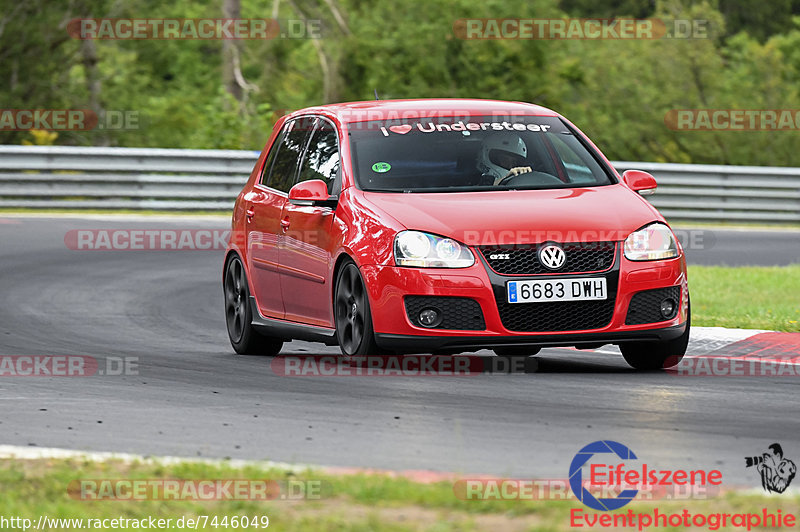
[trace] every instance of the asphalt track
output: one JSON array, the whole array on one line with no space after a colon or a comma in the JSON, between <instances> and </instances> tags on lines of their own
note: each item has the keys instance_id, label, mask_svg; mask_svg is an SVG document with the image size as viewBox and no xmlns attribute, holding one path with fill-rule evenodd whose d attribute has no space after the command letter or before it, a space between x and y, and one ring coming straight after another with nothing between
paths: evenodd
<instances>
[{"instance_id":1,"label":"asphalt track","mask_svg":"<svg viewBox=\"0 0 800 532\"><path fill-rule=\"evenodd\" d=\"M770 443L781 442L788 458L800 459L800 419L795 415L798 378L685 378L657 373L636 374L616 355L560 349L543 350L534 372L519 374L493 374L468 377L280 377L272 371L269 358L235 356L230 349L221 312L221 251L75 251L66 248L63 236L71 229L202 229L227 227L224 219L28 218L0 217L0 355L89 355L97 358L138 357L138 375L78 377L0 377L0 444L161 455L246 458L341 466L444 471L532 478L564 478L575 452L589 442L604 438L624 442L652 467L720 468L727 483L758 486L757 474L744 468L743 456L760 455ZM711 248L687 250L690 264L786 264L800 261L800 232L714 231ZM336 354L337 348L294 341L282 353Z\"/></svg>"}]
</instances>

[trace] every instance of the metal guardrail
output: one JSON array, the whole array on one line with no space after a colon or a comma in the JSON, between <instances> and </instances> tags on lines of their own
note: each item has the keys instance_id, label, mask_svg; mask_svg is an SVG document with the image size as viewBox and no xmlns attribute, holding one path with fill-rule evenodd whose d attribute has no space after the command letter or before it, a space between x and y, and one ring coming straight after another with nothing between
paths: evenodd
<instances>
[{"instance_id":1,"label":"metal guardrail","mask_svg":"<svg viewBox=\"0 0 800 532\"><path fill-rule=\"evenodd\" d=\"M697 221L771 223L800 223L800 168L744 166L673 164L666 163L612 162L620 174L631 168L649 172L654 175L659 185L656 195L647 197L666 218Z\"/></svg>"},{"instance_id":2,"label":"metal guardrail","mask_svg":"<svg viewBox=\"0 0 800 532\"><path fill-rule=\"evenodd\" d=\"M0 146L0 208L73 209L192 210L228 211L251 171L259 153L254 151L76 147ZM774 223L800 223L800 168L668 164L660 163L613 162L617 170L637 169L652 172L659 184L657 195L647 197L667 218L696 221Z\"/></svg>"},{"instance_id":3,"label":"metal guardrail","mask_svg":"<svg viewBox=\"0 0 800 532\"><path fill-rule=\"evenodd\" d=\"M259 152L248 151L123 148L16 146L0 146L0 208L73 209L188 210L231 211L234 201L252 170Z\"/></svg>"}]
</instances>

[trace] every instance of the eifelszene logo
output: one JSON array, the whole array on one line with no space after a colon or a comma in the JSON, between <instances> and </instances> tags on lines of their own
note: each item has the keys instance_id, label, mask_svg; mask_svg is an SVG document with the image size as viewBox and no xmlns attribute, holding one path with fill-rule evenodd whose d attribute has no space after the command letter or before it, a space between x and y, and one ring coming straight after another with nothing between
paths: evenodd
<instances>
[{"instance_id":1,"label":"eifelszene logo","mask_svg":"<svg viewBox=\"0 0 800 532\"><path fill-rule=\"evenodd\" d=\"M768 447L769 451L764 453L760 456L745 457L746 468L755 466L761 477L762 488L767 492L782 493L788 488L795 476L797 469L795 463L788 459L784 458L782 447L779 443L774 443Z\"/></svg>"},{"instance_id":2,"label":"eifelszene logo","mask_svg":"<svg viewBox=\"0 0 800 532\"><path fill-rule=\"evenodd\" d=\"M616 498L596 498L583 484L582 466L590 460L596 453L612 453L622 460L638 459L634 453L627 447L617 442L607 440L592 442L581 449L572 460L569 471L570 487L577 498L587 506L595 510L606 511L618 509L629 503L638 493L638 489L630 489L622 491ZM594 466L592 466L592 478L594 475Z\"/></svg>"},{"instance_id":3,"label":"eifelszene logo","mask_svg":"<svg viewBox=\"0 0 800 532\"><path fill-rule=\"evenodd\" d=\"M708 486L719 486L722 482L722 473L718 470L712 470L654 469L644 462L634 468L629 468L625 462L639 459L632 450L621 443L609 440L594 441L580 449L571 462L569 470L570 489L583 504L595 510L610 511L622 508L637 496L640 490L652 490L657 487L667 492L667 498L671 498L669 492L673 490L672 497L691 495L697 490L697 495L703 495ZM607 459L590 463L596 455L610 455ZM584 480L584 466L589 468L589 482Z\"/></svg>"}]
</instances>

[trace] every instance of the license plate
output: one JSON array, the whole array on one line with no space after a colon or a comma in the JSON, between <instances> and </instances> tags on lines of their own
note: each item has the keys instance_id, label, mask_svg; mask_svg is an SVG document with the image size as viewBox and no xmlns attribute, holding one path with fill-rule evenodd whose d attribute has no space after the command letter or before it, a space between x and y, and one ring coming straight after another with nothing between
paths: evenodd
<instances>
[{"instance_id":1,"label":"license plate","mask_svg":"<svg viewBox=\"0 0 800 532\"><path fill-rule=\"evenodd\" d=\"M582 278L538 280L511 281L507 283L507 291L508 303L552 302L565 301L607 300L606 278L602 277L592 277L590 278Z\"/></svg>"}]
</instances>

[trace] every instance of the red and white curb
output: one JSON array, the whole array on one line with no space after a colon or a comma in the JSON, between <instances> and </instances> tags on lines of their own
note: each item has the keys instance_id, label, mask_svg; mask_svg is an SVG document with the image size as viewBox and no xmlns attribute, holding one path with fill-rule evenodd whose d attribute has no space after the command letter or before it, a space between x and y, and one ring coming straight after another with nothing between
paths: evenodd
<instances>
[{"instance_id":1,"label":"red and white curb","mask_svg":"<svg viewBox=\"0 0 800 532\"><path fill-rule=\"evenodd\" d=\"M673 370L677 375L698 376L762 376L767 377L800 376L800 333L744 329L732 329L717 327L692 327L689 343L685 357ZM603 353L620 353L618 346L605 346L595 351Z\"/></svg>"},{"instance_id":2,"label":"red and white curb","mask_svg":"<svg viewBox=\"0 0 800 532\"><path fill-rule=\"evenodd\" d=\"M749 329L732 329L720 327L702 327L692 326L690 334L690 338L686 356L699 356L723 350L729 346L761 334L770 333L773 331ZM608 345L596 350L597 352L612 353L620 353L619 349L615 346Z\"/></svg>"}]
</instances>

